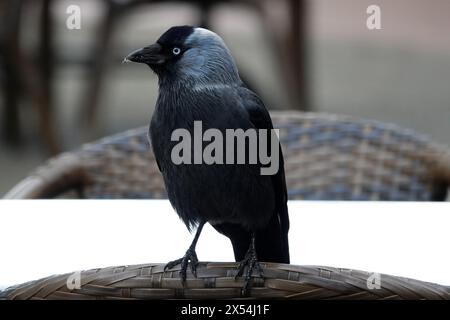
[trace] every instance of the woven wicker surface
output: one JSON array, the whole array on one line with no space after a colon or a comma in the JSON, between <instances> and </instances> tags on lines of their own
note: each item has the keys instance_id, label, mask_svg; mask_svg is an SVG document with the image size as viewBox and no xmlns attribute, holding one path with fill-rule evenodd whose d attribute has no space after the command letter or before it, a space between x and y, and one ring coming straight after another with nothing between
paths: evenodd
<instances>
[{"instance_id":1,"label":"woven wicker surface","mask_svg":"<svg viewBox=\"0 0 450 320\"><path fill-rule=\"evenodd\" d=\"M384 123L328 114L291 112L272 112L274 126L280 129L280 137L285 157L289 199L322 200L375 200L418 201L445 200L450 182L450 151L445 147L434 143L425 137L407 129ZM147 127L141 127L85 145L79 150L64 154L51 160L13 188L5 198L106 198L165 198L165 188L147 138Z\"/></svg>"},{"instance_id":2,"label":"woven wicker surface","mask_svg":"<svg viewBox=\"0 0 450 320\"><path fill-rule=\"evenodd\" d=\"M0 294L0 299L236 299L241 298L242 278L234 279L236 263L200 263L196 279L189 273L185 288L178 277L178 269L163 272L164 264L151 264L111 267L80 272L81 288L69 290L67 286L67 280L71 274L53 276L11 288ZM312 266L300 266L268 263L263 265L264 278L254 278L249 298L294 299L389 299L393 300L406 299L450 299L450 287L420 281L380 274L380 289L369 289L367 283L370 273L354 270Z\"/></svg>"},{"instance_id":3,"label":"woven wicker surface","mask_svg":"<svg viewBox=\"0 0 450 320\"><path fill-rule=\"evenodd\" d=\"M445 200L450 182L450 150L412 131L390 124L326 114L290 112L272 112L275 127L280 129L280 137L285 157L287 185L290 199L336 200L412 200L416 201ZM4 198L138 198L165 198L164 184L148 143L147 127L135 129L88 144L76 151L64 154L52 159L14 187ZM198 272L198 279L189 277L185 289L181 286L177 271L163 273L163 265L155 264L99 269L82 272L82 289L68 290L66 285L67 275L55 276L25 284L1 293L0 297L12 299L125 299L200 298L239 298L243 280L234 280L235 264L201 263ZM252 297L307 299L317 298L326 299L450 299L449 287L385 275L381 276L381 290L368 290L366 283L369 273L352 270L323 267L268 264L264 267L265 279L255 279Z\"/></svg>"}]
</instances>

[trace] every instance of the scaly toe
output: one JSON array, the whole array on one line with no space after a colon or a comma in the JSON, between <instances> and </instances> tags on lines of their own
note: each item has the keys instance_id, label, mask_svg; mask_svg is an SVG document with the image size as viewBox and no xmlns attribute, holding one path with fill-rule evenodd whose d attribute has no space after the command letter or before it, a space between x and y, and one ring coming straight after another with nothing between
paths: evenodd
<instances>
[{"instance_id":1,"label":"scaly toe","mask_svg":"<svg viewBox=\"0 0 450 320\"><path fill-rule=\"evenodd\" d=\"M197 277L197 267L199 262L196 254L195 250L191 248L187 250L185 255L181 258L170 262L166 264L165 268L164 266L164 271L171 269L177 265L180 265L180 271L179 273L182 281L184 284L187 278L187 271L189 263L192 272L195 277Z\"/></svg>"},{"instance_id":2,"label":"scaly toe","mask_svg":"<svg viewBox=\"0 0 450 320\"><path fill-rule=\"evenodd\" d=\"M174 267L182 262L183 258L178 259L173 261L168 262L164 268L164 271L166 271L173 268Z\"/></svg>"}]
</instances>

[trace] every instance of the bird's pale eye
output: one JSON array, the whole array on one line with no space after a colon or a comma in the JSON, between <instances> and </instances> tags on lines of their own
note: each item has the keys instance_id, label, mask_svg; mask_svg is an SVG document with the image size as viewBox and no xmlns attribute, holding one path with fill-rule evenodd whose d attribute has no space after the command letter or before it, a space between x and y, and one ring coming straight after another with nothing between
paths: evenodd
<instances>
[{"instance_id":1,"label":"bird's pale eye","mask_svg":"<svg viewBox=\"0 0 450 320\"><path fill-rule=\"evenodd\" d=\"M177 47L175 47L172 49L172 53L175 55L179 55L181 53L181 49Z\"/></svg>"}]
</instances>

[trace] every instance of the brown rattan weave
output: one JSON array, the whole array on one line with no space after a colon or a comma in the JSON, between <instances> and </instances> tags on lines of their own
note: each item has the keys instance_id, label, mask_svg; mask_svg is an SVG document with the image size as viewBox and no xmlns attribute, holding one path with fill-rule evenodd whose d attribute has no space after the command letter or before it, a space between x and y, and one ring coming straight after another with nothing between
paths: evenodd
<instances>
[{"instance_id":1,"label":"brown rattan weave","mask_svg":"<svg viewBox=\"0 0 450 320\"><path fill-rule=\"evenodd\" d=\"M178 269L164 272L164 264L149 264L111 267L84 271L80 273L81 285L79 289L67 286L67 281L71 274L57 275L31 282L11 288L0 294L0 299L232 299L241 298L242 278L234 279L236 263L200 263L196 279L189 273L185 288L178 277ZM268 263L263 265L264 278L254 278L249 298L292 299L388 299L392 300L415 299L450 299L450 287L404 278L380 274L380 287L368 287L367 281L373 274L355 270L313 266L300 266Z\"/></svg>"},{"instance_id":2,"label":"brown rattan weave","mask_svg":"<svg viewBox=\"0 0 450 320\"><path fill-rule=\"evenodd\" d=\"M326 114L291 112L272 112L275 127L280 129L280 137L286 162L286 177L290 199L319 200L361 200L428 201L445 200L450 182L450 150L410 130L379 122ZM118 134L84 146L78 150L63 154L49 161L11 189L4 197L11 199L66 198L114 199L123 198L165 198L164 185L149 145L146 126ZM82 285L80 289L69 290L66 285L68 275L54 276L11 288L0 294L0 298L11 299L154 299L177 298L239 298L243 280L234 281L235 263L201 263L198 270L198 280L189 275L185 289L181 286L177 270L163 273L163 265L153 264L104 268L82 272ZM381 289L369 290L366 281L370 274L361 271L324 267L266 264L264 268L265 279L256 279L251 294L253 298L332 299L450 299L449 287L385 275L381 275Z\"/></svg>"}]
</instances>

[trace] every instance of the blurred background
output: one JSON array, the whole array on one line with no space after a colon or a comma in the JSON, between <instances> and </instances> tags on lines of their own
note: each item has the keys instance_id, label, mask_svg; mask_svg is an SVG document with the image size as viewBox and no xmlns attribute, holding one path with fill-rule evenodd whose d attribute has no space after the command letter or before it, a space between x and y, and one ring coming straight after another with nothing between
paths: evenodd
<instances>
[{"instance_id":1,"label":"blurred background","mask_svg":"<svg viewBox=\"0 0 450 320\"><path fill-rule=\"evenodd\" d=\"M188 24L208 27L221 35L235 56L242 76L246 83L262 96L269 109L287 109L344 114L390 122L427 134L437 142L450 145L450 0L342 0L338 1L318 0L166 1L134 0L1 0L0 8L0 197L51 155L76 148L83 143L131 128L148 124L157 95L157 78L143 65L121 64L123 57L132 50L154 42L170 26ZM368 6L373 4L381 8L381 30L369 30L366 25ZM81 29L69 29L66 22L75 11L66 11L73 5L80 9Z\"/></svg>"}]
</instances>

